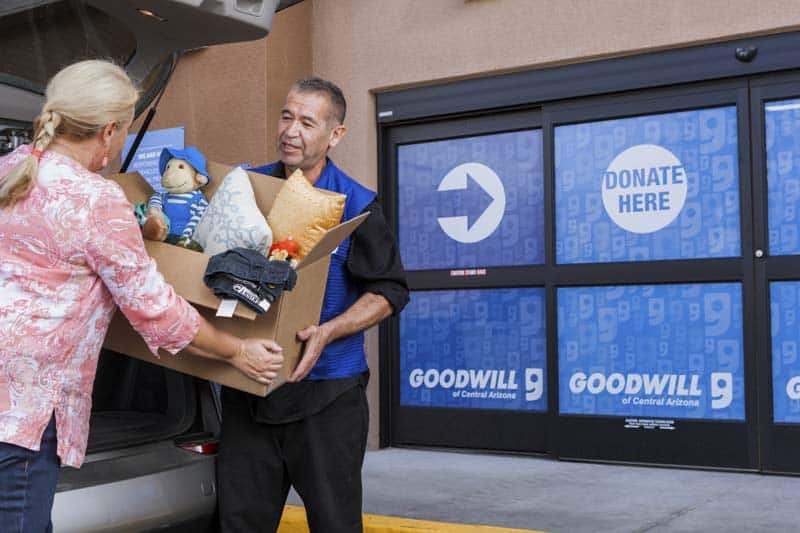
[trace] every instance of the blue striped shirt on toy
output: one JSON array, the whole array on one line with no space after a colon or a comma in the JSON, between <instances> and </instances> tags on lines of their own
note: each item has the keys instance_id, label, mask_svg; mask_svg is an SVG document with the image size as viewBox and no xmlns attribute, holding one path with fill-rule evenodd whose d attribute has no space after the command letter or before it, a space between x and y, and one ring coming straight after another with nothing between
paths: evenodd
<instances>
[{"instance_id":1,"label":"blue striped shirt on toy","mask_svg":"<svg viewBox=\"0 0 800 533\"><path fill-rule=\"evenodd\" d=\"M191 238L200 219L208 206L208 202L201 191L197 190L184 193L156 193L152 195L148 203L148 209L155 208L163 211L170 221L170 234Z\"/></svg>"}]
</instances>

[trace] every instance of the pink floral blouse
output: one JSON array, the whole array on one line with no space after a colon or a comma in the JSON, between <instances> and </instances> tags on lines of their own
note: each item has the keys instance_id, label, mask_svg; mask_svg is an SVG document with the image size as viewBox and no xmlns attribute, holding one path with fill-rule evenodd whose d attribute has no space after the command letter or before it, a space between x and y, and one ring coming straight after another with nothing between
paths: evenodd
<instances>
[{"instance_id":1,"label":"pink floral blouse","mask_svg":"<svg viewBox=\"0 0 800 533\"><path fill-rule=\"evenodd\" d=\"M133 211L119 185L89 171L71 159L54 152L44 152L35 186L27 198L8 208L0 208L0 441L38 451L44 430L55 412L59 454L62 464L79 467L84 460L89 428L92 390L99 352L112 316L118 306L155 354L159 347L176 354L194 338L199 327L199 315L160 275L153 260L147 255ZM5 176L19 161L30 153L30 146L24 146L0 159L0 177Z\"/></svg>"}]
</instances>

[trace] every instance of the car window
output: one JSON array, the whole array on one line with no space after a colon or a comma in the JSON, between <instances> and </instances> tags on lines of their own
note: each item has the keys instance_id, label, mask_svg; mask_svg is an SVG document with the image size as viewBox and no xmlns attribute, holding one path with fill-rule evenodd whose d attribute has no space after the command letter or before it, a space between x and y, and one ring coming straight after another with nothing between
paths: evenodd
<instances>
[{"instance_id":1,"label":"car window","mask_svg":"<svg viewBox=\"0 0 800 533\"><path fill-rule=\"evenodd\" d=\"M19 146L23 144L29 144L32 140L32 133L29 125L25 123L6 120L0 120L0 156L12 151Z\"/></svg>"}]
</instances>

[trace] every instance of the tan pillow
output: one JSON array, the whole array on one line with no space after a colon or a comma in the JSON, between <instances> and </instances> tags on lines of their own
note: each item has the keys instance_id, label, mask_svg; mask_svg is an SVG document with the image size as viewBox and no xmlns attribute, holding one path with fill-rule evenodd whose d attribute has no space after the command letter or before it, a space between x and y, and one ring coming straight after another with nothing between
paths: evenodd
<instances>
[{"instance_id":1,"label":"tan pillow","mask_svg":"<svg viewBox=\"0 0 800 533\"><path fill-rule=\"evenodd\" d=\"M299 243L298 259L302 259L322 237L326 231L340 223L345 204L346 195L313 187L304 176L300 169L291 174L275 198L267 219L273 233L273 243L290 237Z\"/></svg>"}]
</instances>

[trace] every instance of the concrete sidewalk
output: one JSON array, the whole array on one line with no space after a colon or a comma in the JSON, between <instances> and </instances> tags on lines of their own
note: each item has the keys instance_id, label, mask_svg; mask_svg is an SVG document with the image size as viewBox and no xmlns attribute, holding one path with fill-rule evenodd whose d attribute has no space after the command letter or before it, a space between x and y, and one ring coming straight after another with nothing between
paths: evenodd
<instances>
[{"instance_id":1,"label":"concrete sidewalk","mask_svg":"<svg viewBox=\"0 0 800 533\"><path fill-rule=\"evenodd\" d=\"M394 448L368 452L364 469L364 513L456 523L575 533L584 532L796 532L800 531L800 478L769 475L567 462L537 457L404 449ZM293 492L289 503L303 504Z\"/></svg>"}]
</instances>

